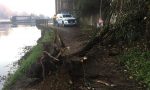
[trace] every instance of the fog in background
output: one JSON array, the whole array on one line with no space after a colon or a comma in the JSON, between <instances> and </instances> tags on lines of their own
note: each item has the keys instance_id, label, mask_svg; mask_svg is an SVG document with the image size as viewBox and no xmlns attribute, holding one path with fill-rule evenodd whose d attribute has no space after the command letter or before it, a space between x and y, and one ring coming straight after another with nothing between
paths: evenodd
<instances>
[{"instance_id":1,"label":"fog in background","mask_svg":"<svg viewBox=\"0 0 150 90\"><path fill-rule=\"evenodd\" d=\"M13 15L32 15L30 14L37 15L42 15L46 16L51 17L55 14L55 0L0 0L0 19L7 19L11 17Z\"/></svg>"}]
</instances>

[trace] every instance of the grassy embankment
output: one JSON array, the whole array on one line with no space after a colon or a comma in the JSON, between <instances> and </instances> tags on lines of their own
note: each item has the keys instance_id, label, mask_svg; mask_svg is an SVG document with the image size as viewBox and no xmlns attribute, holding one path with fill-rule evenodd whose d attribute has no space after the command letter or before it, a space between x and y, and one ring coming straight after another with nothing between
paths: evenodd
<instances>
[{"instance_id":1,"label":"grassy embankment","mask_svg":"<svg viewBox=\"0 0 150 90\"><path fill-rule=\"evenodd\" d=\"M135 79L140 82L138 83L140 84L145 84L144 86L148 88L150 88L150 51L143 51L139 49L135 48L131 48L133 49L130 49L122 54L123 55L120 55L119 59L121 60L121 64L123 64L127 70L124 71L127 72L130 74L129 78L131 79Z\"/></svg>"},{"instance_id":2,"label":"grassy embankment","mask_svg":"<svg viewBox=\"0 0 150 90\"><path fill-rule=\"evenodd\" d=\"M28 70L31 65L31 64L35 63L42 54L43 49L44 47L43 48L43 43L48 43L53 42L54 34L53 30L41 30L42 34L43 34L42 36L38 41L37 45L33 47L30 51L26 53L24 57L22 57L20 61L21 61L21 63L15 73L9 76L4 85L4 86L3 90L8 90L8 88L12 85L20 78L25 74L26 70Z\"/></svg>"}]
</instances>

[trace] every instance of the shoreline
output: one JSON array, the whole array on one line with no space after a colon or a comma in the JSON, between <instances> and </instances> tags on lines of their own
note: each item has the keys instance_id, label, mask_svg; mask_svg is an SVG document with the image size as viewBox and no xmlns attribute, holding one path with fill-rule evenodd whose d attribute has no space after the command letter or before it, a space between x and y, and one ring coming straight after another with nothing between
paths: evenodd
<instances>
[{"instance_id":1,"label":"shoreline","mask_svg":"<svg viewBox=\"0 0 150 90\"><path fill-rule=\"evenodd\" d=\"M26 71L30 68L33 63L35 63L42 54L42 51L44 47L43 48L43 43L49 43L53 41L53 35L54 37L53 33L54 34L52 31L54 30L49 30L41 28L37 28L41 30L41 36L37 41L37 45L33 46L31 50L29 50L24 56L23 55L19 61L18 59L18 63L19 67L14 74L8 76L5 82L2 90L9 90L12 86L13 88L13 86L22 76L26 76L23 74L26 74Z\"/></svg>"}]
</instances>

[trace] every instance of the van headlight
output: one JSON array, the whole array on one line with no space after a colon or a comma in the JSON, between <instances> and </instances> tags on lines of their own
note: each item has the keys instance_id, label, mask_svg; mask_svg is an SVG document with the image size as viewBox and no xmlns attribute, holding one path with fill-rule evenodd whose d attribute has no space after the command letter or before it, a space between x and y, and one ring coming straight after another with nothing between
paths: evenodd
<instances>
[{"instance_id":1,"label":"van headlight","mask_svg":"<svg viewBox=\"0 0 150 90\"><path fill-rule=\"evenodd\" d=\"M68 19L65 19L63 20L65 24L68 24Z\"/></svg>"}]
</instances>

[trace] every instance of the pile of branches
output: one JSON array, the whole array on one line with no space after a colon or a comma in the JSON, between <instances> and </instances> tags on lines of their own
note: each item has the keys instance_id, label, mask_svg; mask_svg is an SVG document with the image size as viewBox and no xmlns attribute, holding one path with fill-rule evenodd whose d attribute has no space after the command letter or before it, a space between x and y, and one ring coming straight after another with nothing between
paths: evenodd
<instances>
[{"instance_id":1,"label":"pile of branches","mask_svg":"<svg viewBox=\"0 0 150 90\"><path fill-rule=\"evenodd\" d=\"M43 49L43 54L39 58L36 63L33 63L30 68L27 72L27 77L34 78L36 78L42 80L46 78L46 76L50 75L57 71L59 67L62 63L63 61L61 60L62 56L67 49L68 49L63 42L60 36L57 31L58 30L54 30L55 33L54 42L48 43L50 42L43 43L44 51Z\"/></svg>"}]
</instances>

